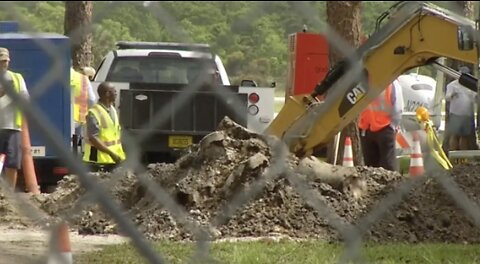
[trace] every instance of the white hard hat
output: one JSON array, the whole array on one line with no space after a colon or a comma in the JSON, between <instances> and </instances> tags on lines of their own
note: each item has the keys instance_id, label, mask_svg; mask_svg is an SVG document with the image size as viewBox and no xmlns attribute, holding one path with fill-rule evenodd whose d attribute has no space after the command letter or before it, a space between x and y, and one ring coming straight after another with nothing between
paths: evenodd
<instances>
[{"instance_id":1,"label":"white hard hat","mask_svg":"<svg viewBox=\"0 0 480 264\"><path fill-rule=\"evenodd\" d=\"M82 70L84 74L90 77L93 77L94 76L96 72L95 69L91 68L93 67L85 66L87 67L83 67Z\"/></svg>"}]
</instances>

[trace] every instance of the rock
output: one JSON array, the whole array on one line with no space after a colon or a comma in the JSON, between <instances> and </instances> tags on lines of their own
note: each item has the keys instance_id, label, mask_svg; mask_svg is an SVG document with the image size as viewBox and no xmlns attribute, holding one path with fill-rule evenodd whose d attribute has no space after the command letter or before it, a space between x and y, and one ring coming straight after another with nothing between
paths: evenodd
<instances>
[{"instance_id":1,"label":"rock","mask_svg":"<svg viewBox=\"0 0 480 264\"><path fill-rule=\"evenodd\" d=\"M206 136L199 142L200 148L200 154L201 152L203 158L207 160L214 160L226 155L226 150L224 145L223 142L225 140L225 136L222 132L216 131L211 133Z\"/></svg>"},{"instance_id":2,"label":"rock","mask_svg":"<svg viewBox=\"0 0 480 264\"><path fill-rule=\"evenodd\" d=\"M256 169L259 167L264 167L268 166L269 162L267 157L261 153L258 153L248 159L247 163L247 167L252 170Z\"/></svg>"},{"instance_id":3,"label":"rock","mask_svg":"<svg viewBox=\"0 0 480 264\"><path fill-rule=\"evenodd\" d=\"M330 163L323 162L312 156L308 156L310 157L303 158L296 169L298 173L305 175L308 181L322 182L326 183L339 190L343 188L347 177L355 176L357 173L355 168L331 165Z\"/></svg>"}]
</instances>

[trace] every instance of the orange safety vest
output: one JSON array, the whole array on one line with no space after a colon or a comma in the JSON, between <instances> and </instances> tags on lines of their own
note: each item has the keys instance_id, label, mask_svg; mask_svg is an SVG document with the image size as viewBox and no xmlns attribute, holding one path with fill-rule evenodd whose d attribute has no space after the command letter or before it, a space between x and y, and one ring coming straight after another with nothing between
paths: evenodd
<instances>
[{"instance_id":1,"label":"orange safety vest","mask_svg":"<svg viewBox=\"0 0 480 264\"><path fill-rule=\"evenodd\" d=\"M390 84L384 92L384 96L378 96L360 115L358 128L362 130L368 130L374 132L378 131L391 124L391 112L393 109L393 105L391 100L392 90L392 84Z\"/></svg>"}]
</instances>

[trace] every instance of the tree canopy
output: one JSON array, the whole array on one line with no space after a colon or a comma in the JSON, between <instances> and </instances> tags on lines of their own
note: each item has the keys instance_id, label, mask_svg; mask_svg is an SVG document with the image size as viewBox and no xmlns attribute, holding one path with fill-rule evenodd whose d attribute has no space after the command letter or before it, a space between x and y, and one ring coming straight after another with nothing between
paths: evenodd
<instances>
[{"instance_id":1,"label":"tree canopy","mask_svg":"<svg viewBox=\"0 0 480 264\"><path fill-rule=\"evenodd\" d=\"M109 1L95 1L93 11L93 46L94 66L98 66L105 53L114 47L115 42L121 40L152 41L182 41L208 43L221 57L234 84L243 79L255 79L260 85L266 85L274 81L282 88L286 79L287 61L288 35L302 30L305 24L309 32L325 32L326 24L326 6L324 1L311 1L257 2L235 1L230 2L214 1L199 2L193 1L117 2ZM25 2L4 2L0 14L0 20L15 20L20 22L21 30L27 32L53 32L63 34L64 1L27 1ZM374 30L376 18L396 2L382 1L362 2L362 27L365 35L371 34ZM449 2L435 2L440 5L449 8Z\"/></svg>"}]
</instances>

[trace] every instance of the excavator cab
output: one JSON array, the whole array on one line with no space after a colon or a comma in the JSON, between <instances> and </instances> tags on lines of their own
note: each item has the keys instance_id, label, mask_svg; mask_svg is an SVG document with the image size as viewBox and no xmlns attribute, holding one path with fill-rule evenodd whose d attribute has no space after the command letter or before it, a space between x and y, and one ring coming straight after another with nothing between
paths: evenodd
<instances>
[{"instance_id":1,"label":"excavator cab","mask_svg":"<svg viewBox=\"0 0 480 264\"><path fill-rule=\"evenodd\" d=\"M311 93L289 96L280 112L270 124L265 133L276 136L284 141L291 151L301 157L310 155L314 147L327 144L335 134L355 119L362 110L371 102L391 83L400 75L411 69L418 67L435 63L438 58L444 57L469 63L476 64L478 60L477 44L474 40L474 21L429 3L404 1L398 4L381 17L389 19L385 25L379 28L367 41L345 59L332 67L322 81L312 89ZM476 81L460 76L460 77L471 81L469 85L473 87Z\"/></svg>"}]
</instances>

